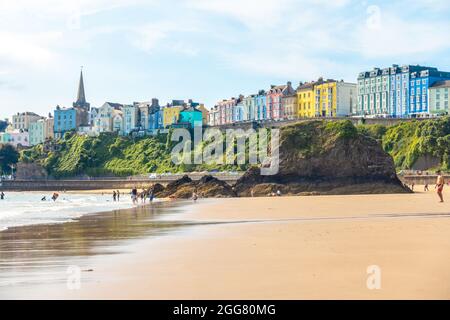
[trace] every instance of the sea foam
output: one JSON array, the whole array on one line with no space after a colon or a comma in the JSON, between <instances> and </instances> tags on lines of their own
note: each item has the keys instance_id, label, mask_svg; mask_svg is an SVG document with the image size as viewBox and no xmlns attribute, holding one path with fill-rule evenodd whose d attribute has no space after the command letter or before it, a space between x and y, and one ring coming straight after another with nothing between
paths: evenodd
<instances>
[{"instance_id":1,"label":"sea foam","mask_svg":"<svg viewBox=\"0 0 450 320\"><path fill-rule=\"evenodd\" d=\"M86 214L108 211L118 209L124 209L133 207L129 194L122 194L120 198L120 202L113 202L112 195L73 194L61 193L59 198L55 202L51 200L51 194L44 192L39 193L33 192L7 192L4 200L0 200L0 231L11 227L40 224L48 224L69 222ZM47 201L40 201L45 196Z\"/></svg>"}]
</instances>

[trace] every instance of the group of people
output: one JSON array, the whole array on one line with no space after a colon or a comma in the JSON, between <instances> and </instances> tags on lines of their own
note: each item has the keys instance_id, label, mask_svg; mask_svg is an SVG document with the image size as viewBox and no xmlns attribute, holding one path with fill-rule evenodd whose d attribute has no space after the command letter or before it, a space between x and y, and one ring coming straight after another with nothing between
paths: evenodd
<instances>
[{"instance_id":1,"label":"group of people","mask_svg":"<svg viewBox=\"0 0 450 320\"><path fill-rule=\"evenodd\" d=\"M120 192L118 189L117 191L113 191L113 200L114 202L119 201L120 201Z\"/></svg>"},{"instance_id":2,"label":"group of people","mask_svg":"<svg viewBox=\"0 0 450 320\"><path fill-rule=\"evenodd\" d=\"M146 189L142 189L141 193L140 191L139 193L136 187L134 187L131 191L131 198L133 202L133 204L138 204L139 201L144 204L145 204L148 198L149 202L153 202L155 195L154 197L154 192L153 188Z\"/></svg>"}]
</instances>

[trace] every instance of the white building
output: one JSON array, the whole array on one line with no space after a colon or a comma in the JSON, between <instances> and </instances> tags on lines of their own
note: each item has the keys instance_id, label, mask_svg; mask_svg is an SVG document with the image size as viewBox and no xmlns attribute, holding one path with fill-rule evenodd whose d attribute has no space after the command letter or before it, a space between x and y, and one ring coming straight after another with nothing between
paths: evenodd
<instances>
[{"instance_id":1,"label":"white building","mask_svg":"<svg viewBox=\"0 0 450 320\"><path fill-rule=\"evenodd\" d=\"M436 115L445 115L449 114L449 98L450 84L450 80L445 81L441 81L437 82L429 87L429 92L428 96L429 102L428 101L429 109L430 113Z\"/></svg>"},{"instance_id":2,"label":"white building","mask_svg":"<svg viewBox=\"0 0 450 320\"><path fill-rule=\"evenodd\" d=\"M31 146L36 145L45 142L45 141L54 137L54 119L51 117L39 120L30 124L28 132L29 132L29 142Z\"/></svg>"},{"instance_id":3,"label":"white building","mask_svg":"<svg viewBox=\"0 0 450 320\"><path fill-rule=\"evenodd\" d=\"M116 103L106 102L98 109L98 113L94 121L94 132L98 134L104 132L113 132L113 119L115 115L114 111L121 111L124 105Z\"/></svg>"},{"instance_id":4,"label":"white building","mask_svg":"<svg viewBox=\"0 0 450 320\"><path fill-rule=\"evenodd\" d=\"M120 110L113 110L112 130L113 132L117 132L119 135L123 135L124 131L124 121L123 112Z\"/></svg>"},{"instance_id":5,"label":"white building","mask_svg":"<svg viewBox=\"0 0 450 320\"><path fill-rule=\"evenodd\" d=\"M123 130L122 130L124 135L128 135L129 134L138 127L139 123L139 110L138 106L134 105L126 105L122 107L123 117Z\"/></svg>"},{"instance_id":6,"label":"white building","mask_svg":"<svg viewBox=\"0 0 450 320\"><path fill-rule=\"evenodd\" d=\"M42 117L32 112L25 112L21 113L18 113L12 116L12 126L14 130L28 130L30 126L30 124L37 121L42 118Z\"/></svg>"}]
</instances>

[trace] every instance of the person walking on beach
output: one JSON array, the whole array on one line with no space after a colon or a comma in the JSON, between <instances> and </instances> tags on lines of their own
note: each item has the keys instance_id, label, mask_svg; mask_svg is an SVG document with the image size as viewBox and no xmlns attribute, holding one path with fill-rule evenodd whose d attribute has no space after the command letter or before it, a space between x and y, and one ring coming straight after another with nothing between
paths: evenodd
<instances>
[{"instance_id":1,"label":"person walking on beach","mask_svg":"<svg viewBox=\"0 0 450 320\"><path fill-rule=\"evenodd\" d=\"M138 201L137 196L138 196L137 192L137 188L135 187L134 187L131 192L131 196L133 204L137 204L137 199Z\"/></svg>"},{"instance_id":2,"label":"person walking on beach","mask_svg":"<svg viewBox=\"0 0 450 320\"><path fill-rule=\"evenodd\" d=\"M425 184L424 189L425 193L427 191L429 191L429 189L428 184Z\"/></svg>"},{"instance_id":3,"label":"person walking on beach","mask_svg":"<svg viewBox=\"0 0 450 320\"><path fill-rule=\"evenodd\" d=\"M117 193L117 201L120 201L120 193L118 189L116 193Z\"/></svg>"},{"instance_id":4,"label":"person walking on beach","mask_svg":"<svg viewBox=\"0 0 450 320\"><path fill-rule=\"evenodd\" d=\"M146 195L147 193L145 189L142 189L142 191L140 195L141 197L141 203L145 203L146 201Z\"/></svg>"},{"instance_id":5,"label":"person walking on beach","mask_svg":"<svg viewBox=\"0 0 450 320\"><path fill-rule=\"evenodd\" d=\"M150 203L152 203L154 198L154 193L153 189L150 191L149 198Z\"/></svg>"},{"instance_id":6,"label":"person walking on beach","mask_svg":"<svg viewBox=\"0 0 450 320\"><path fill-rule=\"evenodd\" d=\"M116 200L117 196L116 191L113 191L113 201L116 202Z\"/></svg>"},{"instance_id":7,"label":"person walking on beach","mask_svg":"<svg viewBox=\"0 0 450 320\"><path fill-rule=\"evenodd\" d=\"M445 182L443 177L440 171L438 171L437 174L438 174L436 182L436 184L435 188L437 189L437 193L440 199L441 204L443 201L444 203L443 196L443 190Z\"/></svg>"},{"instance_id":8,"label":"person walking on beach","mask_svg":"<svg viewBox=\"0 0 450 320\"><path fill-rule=\"evenodd\" d=\"M4 200L5 196L4 192L1 192L0 196L0 200Z\"/></svg>"},{"instance_id":9,"label":"person walking on beach","mask_svg":"<svg viewBox=\"0 0 450 320\"><path fill-rule=\"evenodd\" d=\"M198 197L197 193L194 191L193 194L192 198L194 201L195 203L197 201Z\"/></svg>"}]
</instances>

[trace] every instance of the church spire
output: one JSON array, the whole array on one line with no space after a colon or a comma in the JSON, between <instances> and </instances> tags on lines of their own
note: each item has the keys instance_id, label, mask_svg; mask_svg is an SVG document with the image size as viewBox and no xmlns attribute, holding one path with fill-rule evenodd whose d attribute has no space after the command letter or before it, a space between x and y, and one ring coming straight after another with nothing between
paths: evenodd
<instances>
[{"instance_id":1,"label":"church spire","mask_svg":"<svg viewBox=\"0 0 450 320\"><path fill-rule=\"evenodd\" d=\"M81 68L80 77L78 91L77 95L77 99L76 103L78 104L82 104L86 103L85 93L84 88L84 84L83 77L82 66Z\"/></svg>"},{"instance_id":2,"label":"church spire","mask_svg":"<svg viewBox=\"0 0 450 320\"><path fill-rule=\"evenodd\" d=\"M83 67L81 67L80 77L77 95L77 100L73 104L74 107L79 107L88 110L90 109L90 104L86 102L86 99L84 87L83 73L82 71Z\"/></svg>"}]
</instances>

